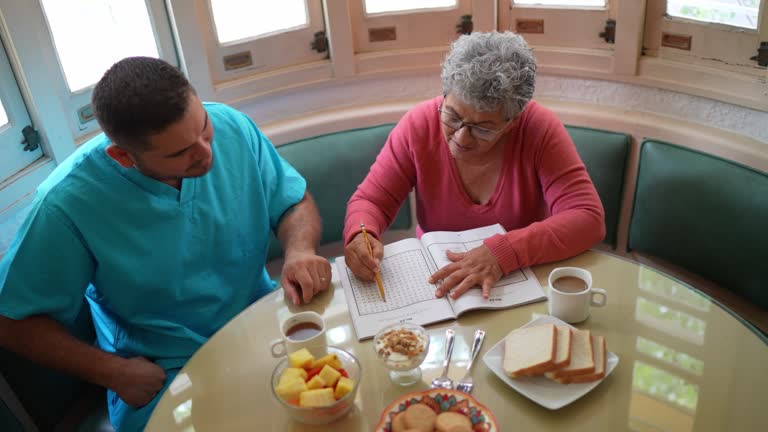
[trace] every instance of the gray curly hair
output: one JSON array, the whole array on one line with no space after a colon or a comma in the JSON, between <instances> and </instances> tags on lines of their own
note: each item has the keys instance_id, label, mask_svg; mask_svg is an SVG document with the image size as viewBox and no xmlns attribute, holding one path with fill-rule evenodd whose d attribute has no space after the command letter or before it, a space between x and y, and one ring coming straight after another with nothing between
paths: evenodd
<instances>
[{"instance_id":1,"label":"gray curly hair","mask_svg":"<svg viewBox=\"0 0 768 432\"><path fill-rule=\"evenodd\" d=\"M488 33L473 33L459 37L453 44L443 63L441 76L444 95L451 93L480 112L490 112L502 108L507 119L511 119L522 111L533 95L535 86L536 63L531 50L521 36L511 32L492 32Z\"/></svg>"}]
</instances>

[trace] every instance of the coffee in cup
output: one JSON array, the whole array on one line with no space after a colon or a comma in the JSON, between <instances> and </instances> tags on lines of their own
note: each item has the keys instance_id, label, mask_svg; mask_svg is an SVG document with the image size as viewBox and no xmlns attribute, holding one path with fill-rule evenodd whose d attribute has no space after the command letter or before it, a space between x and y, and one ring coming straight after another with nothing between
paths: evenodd
<instances>
[{"instance_id":1,"label":"coffee in cup","mask_svg":"<svg viewBox=\"0 0 768 432\"><path fill-rule=\"evenodd\" d=\"M286 319L280 326L281 338L276 340L271 343L271 352L274 357L281 357L304 348L314 348L318 347L323 348L327 346L325 335L325 323L322 317L314 312L308 311L293 315Z\"/></svg>"},{"instance_id":2,"label":"coffee in cup","mask_svg":"<svg viewBox=\"0 0 768 432\"><path fill-rule=\"evenodd\" d=\"M549 314L569 323L577 323L583 321L589 317L592 306L599 307L605 306L607 299L607 293L602 289L592 287L592 276L590 272L584 269L573 267L555 268L550 274L548 279L549 289Z\"/></svg>"},{"instance_id":3,"label":"coffee in cup","mask_svg":"<svg viewBox=\"0 0 768 432\"><path fill-rule=\"evenodd\" d=\"M301 341L309 339L319 334L323 330L321 326L313 322L300 322L295 324L291 327L286 330L285 336L293 341Z\"/></svg>"}]
</instances>

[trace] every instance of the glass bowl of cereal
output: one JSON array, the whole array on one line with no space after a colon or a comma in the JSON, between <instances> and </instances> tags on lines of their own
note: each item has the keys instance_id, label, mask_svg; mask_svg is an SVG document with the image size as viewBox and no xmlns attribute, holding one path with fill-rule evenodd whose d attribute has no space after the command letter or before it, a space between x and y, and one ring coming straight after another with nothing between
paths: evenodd
<instances>
[{"instance_id":1,"label":"glass bowl of cereal","mask_svg":"<svg viewBox=\"0 0 768 432\"><path fill-rule=\"evenodd\" d=\"M422 374L420 367L426 356L429 346L429 337L424 328L418 325L403 323L396 323L383 328L376 334L373 345L378 357L383 360L385 366L389 371L389 377L393 383L404 386L411 385L421 380Z\"/></svg>"}]
</instances>

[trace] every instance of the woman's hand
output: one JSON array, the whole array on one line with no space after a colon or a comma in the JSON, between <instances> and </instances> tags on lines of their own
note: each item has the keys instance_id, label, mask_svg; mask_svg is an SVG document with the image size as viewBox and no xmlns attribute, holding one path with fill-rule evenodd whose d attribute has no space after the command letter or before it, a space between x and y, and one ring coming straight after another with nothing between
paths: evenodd
<instances>
[{"instance_id":1,"label":"woman's hand","mask_svg":"<svg viewBox=\"0 0 768 432\"><path fill-rule=\"evenodd\" d=\"M502 278L503 272L497 260L484 244L465 253L447 251L446 256L452 262L435 273L429 278L429 283L434 284L442 280L436 292L436 297L442 297L450 291L451 298L457 298L464 294L470 287L481 286L484 299L488 299L491 287Z\"/></svg>"},{"instance_id":2,"label":"woman's hand","mask_svg":"<svg viewBox=\"0 0 768 432\"><path fill-rule=\"evenodd\" d=\"M364 236L361 232L355 236L351 242L346 246L344 251L346 264L351 271L360 279L366 281L374 281L375 273L379 271L379 267L383 256L383 247L381 243L369 233L368 237L373 251L373 258L370 254Z\"/></svg>"}]
</instances>

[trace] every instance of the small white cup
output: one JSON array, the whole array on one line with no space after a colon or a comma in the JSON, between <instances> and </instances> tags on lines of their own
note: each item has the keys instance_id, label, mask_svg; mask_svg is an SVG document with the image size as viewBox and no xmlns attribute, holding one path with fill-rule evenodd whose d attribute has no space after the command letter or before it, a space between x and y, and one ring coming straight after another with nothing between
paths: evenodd
<instances>
[{"instance_id":1,"label":"small white cup","mask_svg":"<svg viewBox=\"0 0 768 432\"><path fill-rule=\"evenodd\" d=\"M271 353L274 358L282 357L299 350L303 348L323 348L327 347L326 337L325 332L326 328L324 319L317 313L310 311L305 311L291 316L280 325L281 338L271 342ZM311 331L317 333L305 338L296 338L298 333L291 334L291 329L304 323L313 324L319 328L319 332L315 328Z\"/></svg>"},{"instance_id":2,"label":"small white cup","mask_svg":"<svg viewBox=\"0 0 768 432\"><path fill-rule=\"evenodd\" d=\"M593 278L590 272L584 269L573 267L555 268L550 274L548 278L549 292L549 314L569 323L577 323L585 320L589 317L591 306L600 307L605 306L607 302L607 294L605 290L592 287ZM555 288L554 283L557 279L562 278L567 276L574 277L582 280L586 286L583 290L576 292L566 292L560 289Z\"/></svg>"}]
</instances>

